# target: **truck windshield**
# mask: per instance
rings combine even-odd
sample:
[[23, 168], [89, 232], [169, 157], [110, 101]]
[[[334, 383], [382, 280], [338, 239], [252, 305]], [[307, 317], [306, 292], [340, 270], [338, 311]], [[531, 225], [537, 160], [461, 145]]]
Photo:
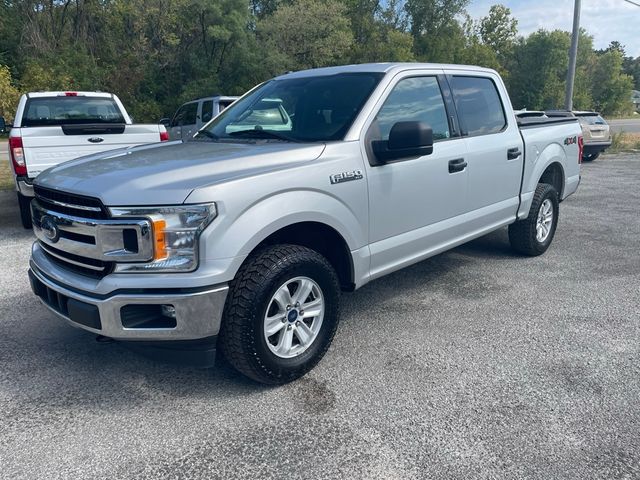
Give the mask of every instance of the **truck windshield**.
[[339, 140], [343, 138], [360, 110], [382, 77], [382, 73], [345, 73], [333, 75], [272, 80], [262, 85], [247, 96], [235, 102], [203, 129], [208, 133], [202, 135], [209, 138], [248, 138], [297, 141], [295, 142]]
[[30, 98], [27, 102], [22, 121], [22, 127], [67, 125], [88, 124], [121, 124], [126, 122], [115, 101], [111, 98], [76, 96], [60, 96], [58, 97], [42, 97]]

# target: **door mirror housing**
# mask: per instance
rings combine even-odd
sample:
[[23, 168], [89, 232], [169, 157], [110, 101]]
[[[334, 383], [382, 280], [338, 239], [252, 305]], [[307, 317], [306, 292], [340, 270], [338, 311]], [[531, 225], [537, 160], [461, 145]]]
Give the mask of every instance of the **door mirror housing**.
[[418, 157], [432, 154], [433, 150], [433, 135], [432, 128], [424, 122], [414, 121], [396, 122], [390, 131], [388, 140], [376, 140], [372, 141], [372, 149], [378, 165], [384, 164], [390, 161], [413, 157]]

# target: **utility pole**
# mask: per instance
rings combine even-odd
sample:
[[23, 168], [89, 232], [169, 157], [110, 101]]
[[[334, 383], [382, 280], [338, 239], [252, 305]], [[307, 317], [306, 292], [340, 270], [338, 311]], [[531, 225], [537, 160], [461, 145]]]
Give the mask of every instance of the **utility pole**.
[[580, 21], [581, 0], [574, 0], [574, 12], [571, 45], [569, 53], [569, 63], [566, 82], [565, 103], [565, 109], [571, 111], [573, 108], [573, 91], [575, 76], [577, 51], [579, 35]]

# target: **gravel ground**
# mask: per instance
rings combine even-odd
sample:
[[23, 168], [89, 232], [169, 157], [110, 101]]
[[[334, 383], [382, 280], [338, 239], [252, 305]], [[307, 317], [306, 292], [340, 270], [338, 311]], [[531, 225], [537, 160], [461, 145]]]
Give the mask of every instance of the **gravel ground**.
[[503, 230], [375, 282], [344, 298], [342, 322], [332, 347], [318, 367], [300, 381], [280, 388], [268, 388], [249, 382], [222, 363], [212, 370], [199, 370], [152, 362], [117, 343], [98, 344], [92, 335], [65, 325], [46, 311], [29, 292], [26, 269], [32, 235], [20, 228], [13, 192], [0, 192], [0, 478], [305, 478], [500, 478], [587, 479], [640, 478], [640, 156], [605, 156], [583, 167], [583, 181], [578, 193], [562, 204], [560, 222], [552, 248], [542, 257], [530, 259], [512, 255]]

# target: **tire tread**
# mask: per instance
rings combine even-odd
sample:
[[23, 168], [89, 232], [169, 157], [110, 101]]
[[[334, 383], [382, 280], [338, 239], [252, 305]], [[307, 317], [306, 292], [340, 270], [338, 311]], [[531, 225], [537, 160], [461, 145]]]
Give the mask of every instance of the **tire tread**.
[[551, 242], [551, 240], [543, 249], [538, 241], [536, 241], [536, 224], [538, 212], [544, 199], [550, 196], [554, 205], [556, 218], [554, 220], [553, 230], [550, 235], [552, 240], [555, 233], [555, 227], [557, 224], [559, 211], [558, 206], [558, 193], [552, 185], [544, 183], [539, 183], [536, 188], [529, 213], [527, 218], [516, 222], [510, 225], [508, 230], [510, 243], [513, 249], [519, 253], [529, 256], [535, 256], [540, 255], [545, 252]]
[[296, 245], [282, 244], [267, 247], [258, 251], [246, 260], [230, 284], [229, 296], [225, 306], [219, 340], [222, 352], [231, 365], [241, 373], [258, 382], [270, 384], [278, 384], [285, 383], [299, 377], [315, 366], [328, 349], [337, 327], [337, 322], [333, 323], [332, 329], [329, 333], [329, 341], [325, 342], [312, 360], [288, 375], [277, 372], [267, 366], [256, 352], [254, 336], [249, 326], [254, 320], [254, 298], [262, 286], [278, 272], [298, 262], [320, 262], [330, 272], [334, 288], [339, 292], [339, 281], [333, 268], [325, 258], [311, 249]]

